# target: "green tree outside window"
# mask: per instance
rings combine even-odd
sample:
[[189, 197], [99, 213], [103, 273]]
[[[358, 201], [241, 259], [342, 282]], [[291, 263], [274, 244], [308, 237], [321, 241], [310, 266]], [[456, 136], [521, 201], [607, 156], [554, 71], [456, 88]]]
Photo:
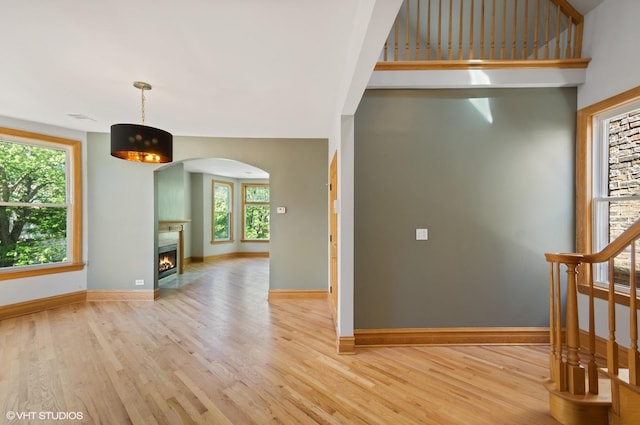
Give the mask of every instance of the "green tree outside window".
[[14, 142], [0, 139], [0, 267], [7, 267], [66, 262], [68, 257], [67, 228], [68, 205], [67, 200], [67, 154], [65, 150]]
[[231, 183], [213, 181], [213, 241], [224, 242], [232, 240], [232, 201], [233, 197], [232, 194], [233, 188]]
[[243, 210], [244, 214], [243, 221], [243, 240], [254, 241], [268, 241], [270, 238], [270, 208], [269, 204], [270, 198], [270, 189], [268, 184], [248, 184], [243, 184]]

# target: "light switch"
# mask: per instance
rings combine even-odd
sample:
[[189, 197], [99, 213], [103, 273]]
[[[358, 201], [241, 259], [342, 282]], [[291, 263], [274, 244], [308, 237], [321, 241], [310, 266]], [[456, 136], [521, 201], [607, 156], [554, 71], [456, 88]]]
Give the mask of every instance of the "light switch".
[[428, 240], [428, 229], [416, 229], [416, 240]]
[[276, 211], [278, 215], [279, 214], [285, 214], [286, 212], [286, 207], [277, 207]]

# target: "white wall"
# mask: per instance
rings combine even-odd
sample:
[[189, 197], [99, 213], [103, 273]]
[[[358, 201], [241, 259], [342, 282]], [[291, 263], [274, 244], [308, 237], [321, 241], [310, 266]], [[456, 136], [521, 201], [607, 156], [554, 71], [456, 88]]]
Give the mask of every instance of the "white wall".
[[[342, 115], [335, 116], [329, 141], [327, 162], [329, 165], [335, 153], [338, 157], [338, 199], [340, 204], [338, 219], [338, 317], [337, 330], [338, 336], [346, 337], [353, 336], [354, 311], [353, 294], [353, 240], [354, 236], [353, 213], [353, 172], [354, 158], [353, 121], [355, 112], [369, 80], [375, 63], [403, 0], [390, 0], [373, 2], [362, 1], [357, 4], [361, 12], [357, 15], [365, 21], [370, 20], [368, 25], [354, 24], [354, 31], [350, 40], [352, 46], [363, 46], [356, 55], [345, 56], [345, 71], [339, 92], [344, 94], [338, 98], [338, 109], [342, 111]], [[367, 41], [362, 45], [362, 39]], [[327, 267], [329, 270], [329, 263], [327, 259]], [[331, 284], [327, 281], [327, 288]]]
[[[0, 281], [0, 305], [7, 305], [35, 299], [70, 293], [86, 289], [87, 281], [87, 268], [82, 269], [84, 270], [26, 278]], [[20, 130], [81, 141], [83, 166], [82, 170], [83, 192], [82, 196], [83, 200], [83, 254], [82, 258], [86, 263], [88, 244], [87, 182], [86, 167], [86, 133], [52, 126], [9, 118], [0, 116], [0, 126]]]
[[[616, 339], [619, 344], [625, 347], [630, 347], [630, 335], [629, 308], [621, 305], [616, 305]], [[606, 300], [599, 299], [595, 299], [594, 306], [595, 316], [595, 325], [596, 335], [604, 339], [608, 339], [608, 304]], [[579, 327], [583, 330], [588, 330], [589, 326], [588, 319], [588, 297], [579, 293], [578, 301], [579, 319]]]
[[338, 251], [339, 255], [338, 270], [338, 335], [344, 337], [353, 335], [354, 327], [354, 116], [342, 116], [340, 129], [341, 133], [341, 140], [338, 161], [338, 195], [339, 205], [338, 228]]
[[583, 50], [583, 56], [593, 58], [587, 70], [586, 83], [578, 90], [578, 108], [580, 109], [640, 85], [640, 48], [638, 44], [640, 37], [640, 0], [607, 0], [585, 16]]

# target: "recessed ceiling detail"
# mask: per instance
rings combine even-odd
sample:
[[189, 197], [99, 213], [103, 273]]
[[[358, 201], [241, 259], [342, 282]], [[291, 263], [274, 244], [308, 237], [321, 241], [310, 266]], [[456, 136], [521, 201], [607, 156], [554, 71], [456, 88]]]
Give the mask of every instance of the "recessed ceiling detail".
[[269, 173], [261, 169], [245, 163], [229, 159], [221, 158], [204, 158], [202, 159], [195, 159], [184, 161], [184, 169], [188, 172], [210, 174], [239, 179], [269, 179]]

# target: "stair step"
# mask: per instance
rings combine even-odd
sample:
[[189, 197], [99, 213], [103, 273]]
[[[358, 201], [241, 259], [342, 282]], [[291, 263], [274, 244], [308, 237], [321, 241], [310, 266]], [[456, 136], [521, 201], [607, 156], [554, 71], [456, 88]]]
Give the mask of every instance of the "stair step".
[[626, 386], [630, 389], [636, 392], [640, 392], [640, 386], [630, 384], [629, 369], [619, 369], [618, 374], [609, 373], [607, 368], [600, 368], [598, 371], [612, 380]]
[[609, 424], [608, 417], [609, 408], [612, 406], [611, 389], [611, 380], [608, 378], [598, 378], [599, 394], [574, 395], [564, 391], [559, 391], [555, 389], [555, 383], [549, 380], [544, 381], [545, 388], [549, 391], [550, 409], [552, 416], [563, 425], [605, 425]]
[[549, 380], [544, 381], [545, 388], [551, 393], [557, 394], [560, 397], [579, 404], [589, 404], [610, 406], [612, 401], [611, 394], [611, 380], [608, 378], [598, 378], [598, 386], [599, 394], [594, 394], [588, 393], [584, 395], [575, 395], [565, 391], [557, 391], [555, 388], [555, 384]]

